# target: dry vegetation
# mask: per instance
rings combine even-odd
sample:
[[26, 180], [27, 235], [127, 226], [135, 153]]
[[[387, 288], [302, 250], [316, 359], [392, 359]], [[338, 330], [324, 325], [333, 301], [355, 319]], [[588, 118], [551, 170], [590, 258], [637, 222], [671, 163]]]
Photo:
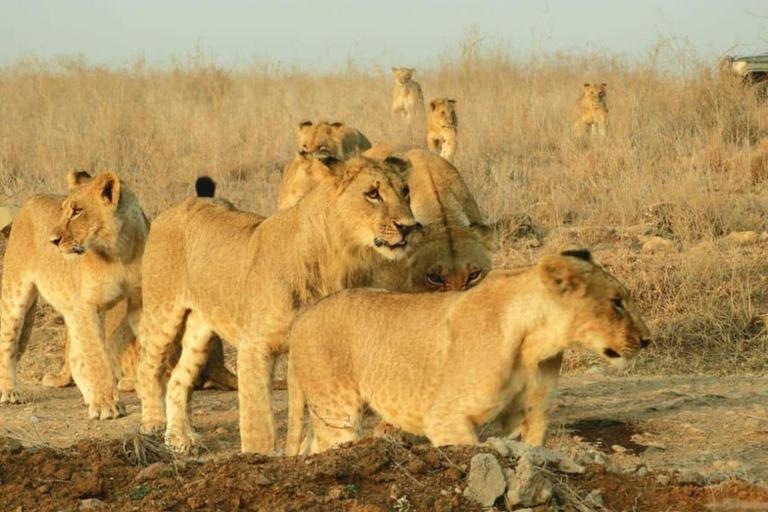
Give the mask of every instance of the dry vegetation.
[[[460, 54], [417, 72], [427, 100], [439, 96], [456, 98], [460, 130], [456, 161], [491, 220], [526, 214], [531, 217], [544, 247], [514, 239], [503, 243], [498, 265], [524, 264], [569, 242], [585, 245], [632, 289], [657, 336], [657, 343], [635, 372], [765, 372], [768, 350], [758, 317], [768, 311], [766, 241], [740, 246], [723, 239], [728, 233], [747, 230], [766, 231], [766, 186], [750, 175], [750, 165], [762, 137], [768, 136], [768, 107], [737, 81], [717, 76], [714, 63], [698, 61], [662, 42], [644, 59], [637, 61], [608, 57], [556, 55], [515, 62], [504, 51], [486, 50], [471, 36], [462, 42]], [[359, 128], [373, 141], [405, 142], [402, 127], [390, 118], [391, 79], [388, 63], [364, 73], [351, 64], [345, 73], [314, 75], [268, 63], [237, 71], [224, 70], [199, 51], [170, 68], [152, 69], [140, 60], [123, 68], [99, 68], [74, 57], [45, 62], [27, 59], [0, 70], [0, 202], [19, 203], [35, 192], [65, 191], [64, 173], [73, 166], [91, 171], [116, 170], [137, 192], [150, 216], [190, 194], [193, 178], [207, 173], [219, 181], [221, 194], [245, 209], [272, 214], [282, 167], [292, 156], [296, 143], [295, 126], [304, 119], [340, 120]], [[611, 129], [608, 139], [574, 140], [570, 134], [573, 106], [583, 82], [607, 82]], [[683, 251], [664, 254], [642, 254], [637, 238], [606, 227], [627, 227], [640, 223], [648, 206], [670, 202], [663, 234], [681, 244]], [[602, 228], [568, 231], [575, 226]]]

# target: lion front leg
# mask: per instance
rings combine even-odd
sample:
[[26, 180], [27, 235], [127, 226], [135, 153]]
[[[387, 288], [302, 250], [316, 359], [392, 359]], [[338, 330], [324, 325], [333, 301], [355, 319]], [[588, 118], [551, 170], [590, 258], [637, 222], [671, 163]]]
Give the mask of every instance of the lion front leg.
[[529, 388], [526, 394], [524, 418], [520, 429], [522, 441], [535, 446], [543, 445], [546, 437], [547, 417], [551, 397], [556, 389], [563, 357], [562, 353], [539, 364], [534, 376], [530, 381]]
[[[84, 397], [89, 408], [88, 415], [89, 419], [99, 419], [103, 420], [117, 418], [125, 414], [125, 406], [120, 402], [115, 379], [110, 368], [109, 360], [105, 348], [103, 320], [95, 307], [90, 307], [86, 303], [79, 306], [67, 323], [70, 328], [72, 338], [70, 362], [74, 380]], [[82, 363], [83, 371], [78, 371], [78, 357], [82, 357]], [[90, 401], [87, 392], [89, 388], [91, 394]]]
[[18, 360], [26, 345], [31, 333], [38, 292], [33, 282], [20, 282], [15, 286], [4, 283], [2, 299], [0, 297], [0, 404], [17, 404], [22, 402], [22, 398], [16, 387], [16, 369]]
[[457, 141], [455, 136], [451, 136], [446, 138], [441, 146], [440, 151], [440, 156], [449, 162], [453, 162], [454, 157], [457, 147]]

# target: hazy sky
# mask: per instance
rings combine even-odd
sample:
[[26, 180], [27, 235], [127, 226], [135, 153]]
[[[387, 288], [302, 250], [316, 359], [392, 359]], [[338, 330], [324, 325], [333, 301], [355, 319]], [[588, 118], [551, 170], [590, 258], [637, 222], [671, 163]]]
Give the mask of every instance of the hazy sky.
[[82, 54], [92, 62], [120, 64], [129, 58], [144, 55], [153, 64], [169, 62], [171, 56], [184, 57], [190, 53], [198, 41], [205, 52], [214, 53], [220, 63], [230, 66], [250, 63], [254, 55], [314, 70], [339, 69], [350, 55], [358, 61], [374, 61], [385, 66], [392, 64], [417, 65], [435, 61], [439, 55], [456, 50], [459, 38], [475, 24], [490, 41], [502, 41], [517, 57], [540, 52], [603, 50], [635, 56], [647, 52], [660, 35], [687, 39], [702, 57], [721, 54], [736, 45], [735, 53], [768, 52], [768, 0], [551, 0], [547, 1], [455, 0], [400, 0], [378, 1], [354, 0], [212, 1], [184, 0], [0, 0], [0, 65], [8, 65], [24, 54], [48, 57], [60, 54]]

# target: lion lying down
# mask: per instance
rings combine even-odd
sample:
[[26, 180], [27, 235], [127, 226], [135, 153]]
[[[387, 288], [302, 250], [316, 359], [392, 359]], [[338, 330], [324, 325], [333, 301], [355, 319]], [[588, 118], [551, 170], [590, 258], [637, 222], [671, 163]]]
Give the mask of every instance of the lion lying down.
[[[546, 427], [546, 403], [552, 387], [538, 385], [539, 379], [557, 382], [549, 362], [567, 348], [583, 346], [615, 362], [626, 362], [648, 343], [649, 332], [626, 288], [592, 261], [588, 251], [577, 251], [544, 257], [536, 266], [516, 271], [496, 270], [475, 287], [467, 291], [438, 294], [400, 294], [370, 289], [345, 290], [320, 302], [297, 319], [291, 331], [288, 384], [290, 404], [286, 454], [299, 453], [305, 404], [309, 407], [311, 422], [305, 449], [315, 454], [358, 437], [363, 407], [366, 403], [386, 421], [414, 434], [426, 435], [434, 445], [476, 444], [475, 428], [503, 414], [505, 435], [518, 430], [527, 443], [542, 444]], [[396, 319], [397, 330], [393, 336], [392, 319]]]

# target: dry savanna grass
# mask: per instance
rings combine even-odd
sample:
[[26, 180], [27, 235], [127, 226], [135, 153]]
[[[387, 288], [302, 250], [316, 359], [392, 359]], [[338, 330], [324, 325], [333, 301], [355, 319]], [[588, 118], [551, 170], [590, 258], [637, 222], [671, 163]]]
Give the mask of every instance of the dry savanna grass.
[[[456, 162], [491, 221], [531, 218], [534, 235], [504, 238], [496, 264], [506, 266], [532, 263], [542, 254], [573, 244], [585, 246], [632, 289], [656, 336], [656, 344], [635, 367], [635, 372], [765, 372], [768, 350], [760, 318], [767, 311], [768, 242], [759, 238], [743, 243], [726, 238], [731, 232], [766, 231], [768, 172], [755, 171], [761, 138], [768, 136], [768, 106], [737, 80], [717, 75], [716, 66], [679, 53], [662, 41], [646, 59], [632, 61], [615, 57], [557, 55], [516, 62], [505, 53], [465, 41], [460, 55], [417, 70], [426, 98], [456, 97], [460, 129]], [[116, 170], [137, 193], [151, 216], [192, 193], [192, 181], [202, 173], [219, 181], [219, 193], [243, 208], [266, 214], [274, 212], [281, 170], [296, 150], [296, 125], [305, 119], [342, 121], [361, 130], [373, 142], [409, 142], [413, 136], [390, 114], [392, 79], [389, 62], [360, 71], [352, 62], [346, 71], [333, 74], [311, 74], [269, 63], [227, 71], [199, 51], [173, 66], [155, 70], [140, 60], [121, 68], [93, 66], [76, 57], [43, 62], [28, 58], [0, 70], [0, 202], [19, 203], [35, 192], [65, 192], [65, 171], [74, 167], [91, 171]], [[584, 82], [607, 82], [610, 131], [608, 138], [574, 138], [571, 133], [574, 105]], [[642, 223], [650, 206], [657, 214], [644, 235], [658, 234], [673, 242], [674, 250], [648, 253], [641, 250], [644, 239], [628, 228]], [[572, 357], [571, 368], [582, 367], [587, 358]]]

